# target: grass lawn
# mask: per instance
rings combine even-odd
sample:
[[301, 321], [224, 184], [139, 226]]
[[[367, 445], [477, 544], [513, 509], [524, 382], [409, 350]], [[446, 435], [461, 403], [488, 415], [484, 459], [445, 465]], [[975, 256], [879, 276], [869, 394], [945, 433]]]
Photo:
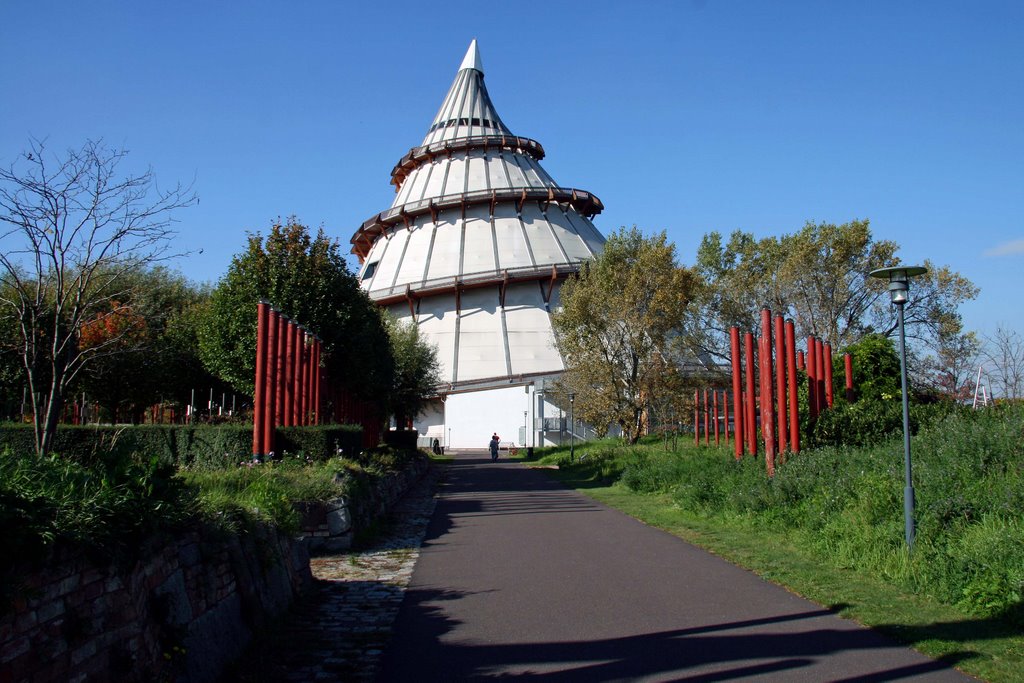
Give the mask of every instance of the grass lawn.
[[747, 528], [742, 522], [696, 515], [679, 508], [668, 495], [635, 493], [618, 483], [608, 484], [586, 467], [547, 471], [551, 476], [601, 502], [704, 548], [789, 590], [911, 646], [928, 656], [946, 661], [967, 673], [989, 681], [1024, 681], [1024, 635], [1019, 628], [998, 620], [971, 616], [922, 595], [909, 593], [864, 573], [827, 566], [794, 544], [783, 534], [766, 534], [764, 529]]

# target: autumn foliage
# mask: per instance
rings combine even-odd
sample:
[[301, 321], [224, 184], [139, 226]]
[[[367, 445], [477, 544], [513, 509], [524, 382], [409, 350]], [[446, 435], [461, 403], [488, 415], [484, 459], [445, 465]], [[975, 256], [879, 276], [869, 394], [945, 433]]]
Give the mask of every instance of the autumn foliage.
[[146, 320], [128, 306], [112, 300], [110, 310], [93, 317], [82, 324], [79, 336], [79, 347], [81, 351], [92, 350], [119, 350], [131, 347], [139, 343], [145, 337], [146, 327]]

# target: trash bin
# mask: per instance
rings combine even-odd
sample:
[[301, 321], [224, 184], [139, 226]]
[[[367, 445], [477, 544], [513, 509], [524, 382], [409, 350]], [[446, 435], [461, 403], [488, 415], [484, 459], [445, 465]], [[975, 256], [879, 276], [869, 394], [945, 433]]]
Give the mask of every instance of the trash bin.
[[533, 458], [534, 448], [532, 447], [528, 447], [527, 450], [527, 458], [531, 459]]

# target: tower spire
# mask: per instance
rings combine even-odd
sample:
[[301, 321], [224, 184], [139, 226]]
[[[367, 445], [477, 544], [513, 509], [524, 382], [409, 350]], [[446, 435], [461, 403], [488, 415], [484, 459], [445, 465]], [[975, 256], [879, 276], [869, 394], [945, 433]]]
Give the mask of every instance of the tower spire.
[[482, 64], [476, 39], [474, 38], [471, 42], [463, 60], [459, 70], [470, 69], [474, 69], [482, 74], [483, 72]]
[[512, 134], [500, 119], [491, 101], [484, 83], [484, 77], [477, 40], [473, 38], [454, 80], [422, 144], [427, 145], [441, 141], [483, 135], [504, 135], [508, 136]]

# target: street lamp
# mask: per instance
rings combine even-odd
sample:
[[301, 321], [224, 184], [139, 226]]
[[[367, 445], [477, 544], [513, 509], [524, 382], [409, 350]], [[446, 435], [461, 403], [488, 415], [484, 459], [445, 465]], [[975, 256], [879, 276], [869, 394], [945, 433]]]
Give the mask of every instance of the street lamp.
[[877, 269], [868, 273], [872, 277], [889, 280], [888, 289], [892, 303], [897, 306], [900, 351], [904, 446], [905, 484], [904, 496], [905, 540], [909, 549], [913, 548], [915, 537], [914, 510], [915, 505], [911, 471], [911, 452], [909, 422], [909, 413], [904, 322], [904, 313], [903, 308], [908, 299], [909, 278], [927, 273], [926, 267], [916, 266], [896, 266], [892, 267]]
[[570, 462], [574, 462], [574, 407], [575, 393], [569, 392], [570, 408]]

